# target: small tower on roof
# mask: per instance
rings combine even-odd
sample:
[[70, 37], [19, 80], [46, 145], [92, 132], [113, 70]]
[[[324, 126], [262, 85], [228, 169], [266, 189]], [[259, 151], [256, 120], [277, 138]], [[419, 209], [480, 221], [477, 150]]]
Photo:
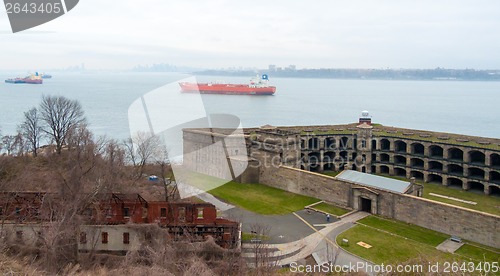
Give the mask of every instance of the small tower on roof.
[[371, 120], [371, 116], [367, 110], [363, 110], [359, 119], [359, 124], [361, 124], [365, 123], [369, 125], [373, 124], [372, 123]]

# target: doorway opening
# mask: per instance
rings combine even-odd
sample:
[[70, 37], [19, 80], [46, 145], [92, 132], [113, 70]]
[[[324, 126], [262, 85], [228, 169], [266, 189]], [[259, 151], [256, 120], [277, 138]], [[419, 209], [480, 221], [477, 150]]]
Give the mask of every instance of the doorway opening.
[[369, 199], [365, 199], [367, 198], [360, 197], [361, 208], [361, 212], [362, 211], [366, 212], [371, 213], [372, 207], [371, 209], [372, 201]]

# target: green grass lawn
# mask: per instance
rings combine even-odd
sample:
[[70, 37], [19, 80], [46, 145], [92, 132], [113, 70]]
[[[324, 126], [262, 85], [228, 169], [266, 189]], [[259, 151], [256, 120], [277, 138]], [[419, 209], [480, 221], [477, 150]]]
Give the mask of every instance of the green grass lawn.
[[[416, 258], [431, 256], [440, 260], [445, 260], [452, 261], [455, 259], [453, 255], [442, 252], [429, 245], [406, 239], [398, 236], [394, 236], [384, 232], [378, 231], [366, 226], [361, 225], [357, 225], [352, 228], [344, 232], [337, 237], [337, 243], [346, 250], [354, 254], [379, 264], [383, 263], [385, 264], [402, 263]], [[356, 244], [361, 241], [373, 246], [368, 249]], [[342, 239], [349, 239], [349, 246], [341, 244]]]
[[[433, 183], [425, 183], [417, 181], [418, 184], [424, 185], [424, 193], [423, 197], [428, 199], [466, 208], [484, 212], [497, 215], [500, 215], [500, 197], [496, 196], [490, 196], [469, 191], [465, 191], [461, 189], [457, 189], [440, 185]], [[456, 198], [469, 201], [477, 202], [477, 204], [473, 205], [457, 201], [434, 196], [430, 195], [430, 193], [438, 194]], [[390, 176], [385, 174], [376, 174], [378, 175], [399, 180], [406, 181], [410, 181], [403, 177], [394, 176]]]
[[374, 216], [369, 216], [358, 221], [358, 223], [373, 227], [382, 230], [410, 239], [414, 240], [421, 243], [427, 244], [434, 247], [438, 245], [447, 239], [449, 235], [444, 234], [418, 226], [398, 221], [385, 219]]
[[349, 212], [350, 212], [350, 210], [338, 207], [334, 205], [328, 204], [324, 202], [321, 203], [313, 206], [312, 207], [312, 208], [328, 213], [338, 216], [341, 216]]
[[242, 232], [242, 236], [241, 238], [242, 242], [249, 242], [253, 239], [258, 239], [262, 241], [266, 241], [270, 240], [270, 237], [265, 235], [260, 235], [252, 233], [244, 232]]
[[[437, 184], [429, 183], [424, 183], [424, 193], [423, 197], [425, 198], [450, 204], [463, 207], [480, 211], [497, 215], [500, 215], [500, 197], [474, 193], [474, 192], [451, 188], [447, 187]], [[429, 195], [429, 193], [433, 193], [437, 194], [444, 195], [469, 201], [477, 202], [477, 205], [473, 205], [452, 200]]]
[[[455, 254], [447, 253], [440, 251], [434, 248], [449, 237], [448, 235], [413, 225], [402, 222], [380, 218], [375, 216], [369, 216], [359, 221], [356, 226], [344, 232], [337, 237], [337, 243], [350, 252], [357, 255], [377, 263], [399, 263], [418, 258], [426, 258], [431, 255], [440, 261], [475, 261], [473, 262], [487, 261], [491, 262], [499, 260], [500, 255], [497, 250], [472, 243], [463, 245]], [[360, 241], [370, 244], [372, 248], [367, 249], [355, 244]], [[349, 245], [347, 246], [341, 243], [342, 239], [349, 239]]]
[[229, 182], [229, 183], [209, 191], [213, 195], [229, 203], [253, 212], [266, 215], [281, 214], [285, 214], [297, 211], [302, 209], [306, 206], [319, 201], [318, 199], [291, 193], [286, 191], [261, 184], [245, 184], [233, 182]]
[[484, 249], [488, 247], [483, 246], [479, 247], [472, 244], [464, 244], [463, 246], [456, 251], [454, 252], [457, 254], [476, 260], [488, 262], [500, 262], [500, 254], [498, 250], [495, 251], [493, 248]]

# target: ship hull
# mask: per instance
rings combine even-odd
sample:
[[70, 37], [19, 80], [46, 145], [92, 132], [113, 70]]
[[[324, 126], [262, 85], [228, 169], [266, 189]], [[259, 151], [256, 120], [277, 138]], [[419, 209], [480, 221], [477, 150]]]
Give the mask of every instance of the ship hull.
[[40, 79], [22, 78], [17, 78], [15, 79], [9, 79], [5, 80], [5, 83], [16, 84], [42, 84], [44, 80]]
[[179, 84], [181, 88], [181, 92], [186, 93], [214, 94], [237, 95], [272, 95], [276, 92], [276, 87], [272, 86], [262, 87], [254, 87], [249, 85], [237, 84], [218, 84], [196, 83], [188, 83], [184, 82]]
[[27, 79], [26, 78], [25, 83], [30, 84], [42, 84], [43, 82], [43, 80], [41, 79]]
[[21, 79], [9, 79], [5, 80], [5, 84], [6, 83], [16, 84], [25, 83], [25, 81]]

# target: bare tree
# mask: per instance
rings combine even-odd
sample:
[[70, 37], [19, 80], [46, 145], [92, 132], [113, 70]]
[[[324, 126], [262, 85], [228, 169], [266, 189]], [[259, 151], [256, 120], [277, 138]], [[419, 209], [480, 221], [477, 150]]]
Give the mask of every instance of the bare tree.
[[35, 157], [37, 156], [38, 150], [40, 144], [40, 140], [42, 136], [42, 124], [41, 120], [40, 115], [37, 108], [33, 107], [28, 111], [24, 113], [24, 121], [20, 127], [23, 134], [29, 145], [30, 149]]
[[77, 101], [68, 99], [62, 96], [43, 96], [40, 107], [41, 118], [48, 128], [43, 130], [53, 139], [56, 144], [56, 152], [60, 154], [68, 134], [72, 130], [85, 122], [84, 113], [80, 103]]
[[161, 142], [158, 136], [145, 132], [137, 132], [135, 136], [131, 138], [125, 140], [123, 144], [125, 148], [126, 154], [128, 159], [133, 165], [136, 168], [135, 173], [138, 180], [143, 175], [145, 166], [149, 163], [154, 161], [154, 157], [158, 150], [160, 146]]
[[177, 189], [177, 185], [168, 177], [168, 173], [171, 169], [169, 155], [169, 151], [166, 145], [160, 141], [160, 143], [157, 147], [157, 151], [154, 155], [155, 164], [159, 167], [160, 177], [164, 189], [165, 195], [165, 201], [171, 201], [175, 199], [177, 195], [178, 190]]
[[12, 135], [6, 135], [2, 137], [2, 142], [1, 140], [4, 150], [5, 148], [6, 153], [8, 156], [12, 154], [15, 149], [16, 145], [16, 136]]

